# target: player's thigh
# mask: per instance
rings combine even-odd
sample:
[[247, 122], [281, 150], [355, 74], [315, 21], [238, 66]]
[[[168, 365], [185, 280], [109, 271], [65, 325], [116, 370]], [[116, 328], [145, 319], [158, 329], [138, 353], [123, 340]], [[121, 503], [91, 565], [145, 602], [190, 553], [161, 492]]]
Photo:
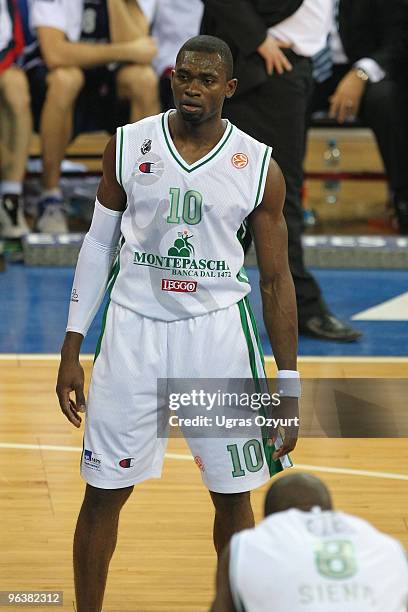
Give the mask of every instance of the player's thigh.
[[[206, 486], [212, 491], [220, 493], [237, 493], [253, 489], [265, 483], [270, 478], [270, 470], [265, 451], [261, 428], [254, 419], [255, 413], [244, 400], [249, 394], [267, 390], [265, 384], [262, 353], [255, 321], [248, 302], [244, 299], [230, 307], [182, 322], [174, 327], [170, 345], [179, 348], [172, 354], [171, 379], [168, 384], [173, 392], [187, 393], [198, 390], [204, 392], [203, 398], [216, 397], [216, 403], [209, 410], [209, 402], [195, 406], [189, 405], [177, 411], [181, 419], [200, 416], [207, 420], [191, 421], [180, 421], [181, 428]], [[240, 404], [235, 403], [235, 396]]]
[[258, 332], [253, 314], [248, 299], [246, 297], [230, 307], [212, 311], [206, 315], [192, 318], [177, 322], [171, 326], [172, 347], [178, 347], [172, 354], [170, 373], [173, 378], [206, 379], [260, 379], [264, 377], [263, 356]]
[[107, 311], [105, 327], [99, 343], [89, 390], [86, 412], [86, 423], [81, 468], [82, 475], [88, 484], [102, 489], [116, 489], [130, 486], [148, 478], [160, 476], [166, 442], [166, 432], [158, 436], [158, 411], [157, 378], [163, 377], [166, 367], [166, 338], [159, 323], [145, 318], [111, 302]]

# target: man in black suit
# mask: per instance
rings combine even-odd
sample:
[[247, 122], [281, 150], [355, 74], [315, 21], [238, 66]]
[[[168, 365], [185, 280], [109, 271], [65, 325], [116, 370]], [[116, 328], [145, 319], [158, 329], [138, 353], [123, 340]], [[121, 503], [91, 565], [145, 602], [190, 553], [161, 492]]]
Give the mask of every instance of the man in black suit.
[[289, 262], [295, 286], [298, 310], [299, 331], [329, 340], [353, 341], [359, 337], [360, 333], [339, 320], [330, 312], [321, 295], [320, 288], [313, 277], [304, 266], [301, 239], [303, 220], [301, 201], [306, 112], [313, 85], [311, 57], [325, 45], [331, 22], [331, 6], [329, 0], [204, 0], [205, 7], [201, 31], [224, 39], [230, 46], [233, 53], [238, 86], [236, 94], [224, 107], [226, 116], [241, 129], [273, 147], [273, 154], [285, 177], [287, 191], [284, 212], [288, 228], [289, 246]]
[[331, 35], [331, 48], [334, 65], [332, 75], [321, 83], [316, 84], [310, 107], [311, 112], [318, 110], [328, 110], [331, 117], [335, 118], [341, 123], [357, 116], [372, 129], [376, 137], [387, 175], [400, 232], [408, 235], [408, 148], [403, 127], [405, 114], [400, 103], [398, 85], [395, 74], [401, 55], [400, 38], [401, 0], [339, 0]]

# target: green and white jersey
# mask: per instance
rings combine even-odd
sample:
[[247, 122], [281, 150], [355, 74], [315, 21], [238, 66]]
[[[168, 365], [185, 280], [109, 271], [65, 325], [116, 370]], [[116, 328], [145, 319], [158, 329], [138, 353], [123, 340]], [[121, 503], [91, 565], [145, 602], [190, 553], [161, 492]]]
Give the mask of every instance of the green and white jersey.
[[225, 120], [225, 130], [221, 139], [207, 155], [193, 164], [187, 164], [179, 154], [172, 141], [168, 125], [170, 111], [120, 128], [117, 133], [116, 158], [117, 179], [127, 193], [127, 207], [123, 215], [121, 227], [124, 241], [120, 254], [120, 268], [111, 295], [113, 301], [140, 314], [159, 320], [170, 321], [202, 315], [237, 303], [251, 290], [243, 267], [244, 257], [241, 241], [245, 231], [245, 219], [262, 200], [272, 148], [257, 141]]
[[380, 532], [367, 522], [354, 516], [339, 512], [320, 511], [304, 512], [293, 509], [270, 515], [254, 529], [243, 531], [232, 537], [230, 548], [230, 581], [233, 598], [238, 612], [268, 612], [275, 609], [281, 612], [388, 612], [406, 612], [408, 608], [408, 566], [404, 550], [398, 541]]

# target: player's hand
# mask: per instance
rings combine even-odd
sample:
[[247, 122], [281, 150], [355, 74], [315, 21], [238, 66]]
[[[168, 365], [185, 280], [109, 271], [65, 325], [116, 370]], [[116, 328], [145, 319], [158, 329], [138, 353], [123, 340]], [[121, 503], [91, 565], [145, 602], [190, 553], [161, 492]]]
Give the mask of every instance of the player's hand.
[[[66, 359], [62, 358], [59, 369], [57, 382], [56, 391], [61, 409], [66, 417], [75, 427], [79, 428], [82, 421], [79, 412], [85, 412], [84, 379], [84, 372], [80, 362], [72, 359]], [[75, 395], [75, 401], [69, 396], [72, 391]]]
[[353, 119], [357, 116], [364, 91], [365, 91], [366, 83], [357, 76], [354, 70], [350, 70], [339, 83], [333, 95], [329, 99], [330, 105], [329, 116], [332, 118], [336, 118], [339, 123], [343, 123], [347, 119]]
[[131, 42], [125, 43], [128, 49], [129, 53], [128, 61], [140, 64], [149, 64], [152, 62], [158, 51], [156, 42], [154, 38], [150, 36], [143, 36]]
[[283, 74], [283, 72], [292, 70], [292, 66], [291, 64], [285, 55], [281, 50], [283, 48], [289, 48], [293, 47], [290, 43], [286, 43], [275, 38], [269, 35], [268, 34], [264, 41], [257, 49], [258, 54], [264, 59], [267, 73], [269, 75], [273, 74], [274, 70], [279, 74]]
[[272, 415], [274, 419], [280, 419], [283, 424], [279, 429], [279, 432], [284, 431], [283, 444], [278, 448], [276, 448], [276, 442], [278, 435], [278, 430], [276, 429], [271, 432], [268, 444], [275, 444], [276, 449], [273, 455], [273, 459], [276, 460], [293, 451], [297, 444], [299, 429], [299, 403], [298, 398], [286, 397], [281, 397], [279, 406], [274, 407]]

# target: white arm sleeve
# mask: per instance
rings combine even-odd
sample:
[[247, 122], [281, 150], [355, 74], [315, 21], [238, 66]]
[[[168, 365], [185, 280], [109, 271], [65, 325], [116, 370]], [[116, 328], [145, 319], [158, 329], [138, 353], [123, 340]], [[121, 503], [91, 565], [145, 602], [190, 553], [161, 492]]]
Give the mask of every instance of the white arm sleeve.
[[89, 231], [86, 235], [79, 254], [74, 279], [66, 331], [77, 332], [85, 336], [103, 299], [112, 265], [118, 250], [122, 212], [107, 209], [96, 199], [92, 222]]

